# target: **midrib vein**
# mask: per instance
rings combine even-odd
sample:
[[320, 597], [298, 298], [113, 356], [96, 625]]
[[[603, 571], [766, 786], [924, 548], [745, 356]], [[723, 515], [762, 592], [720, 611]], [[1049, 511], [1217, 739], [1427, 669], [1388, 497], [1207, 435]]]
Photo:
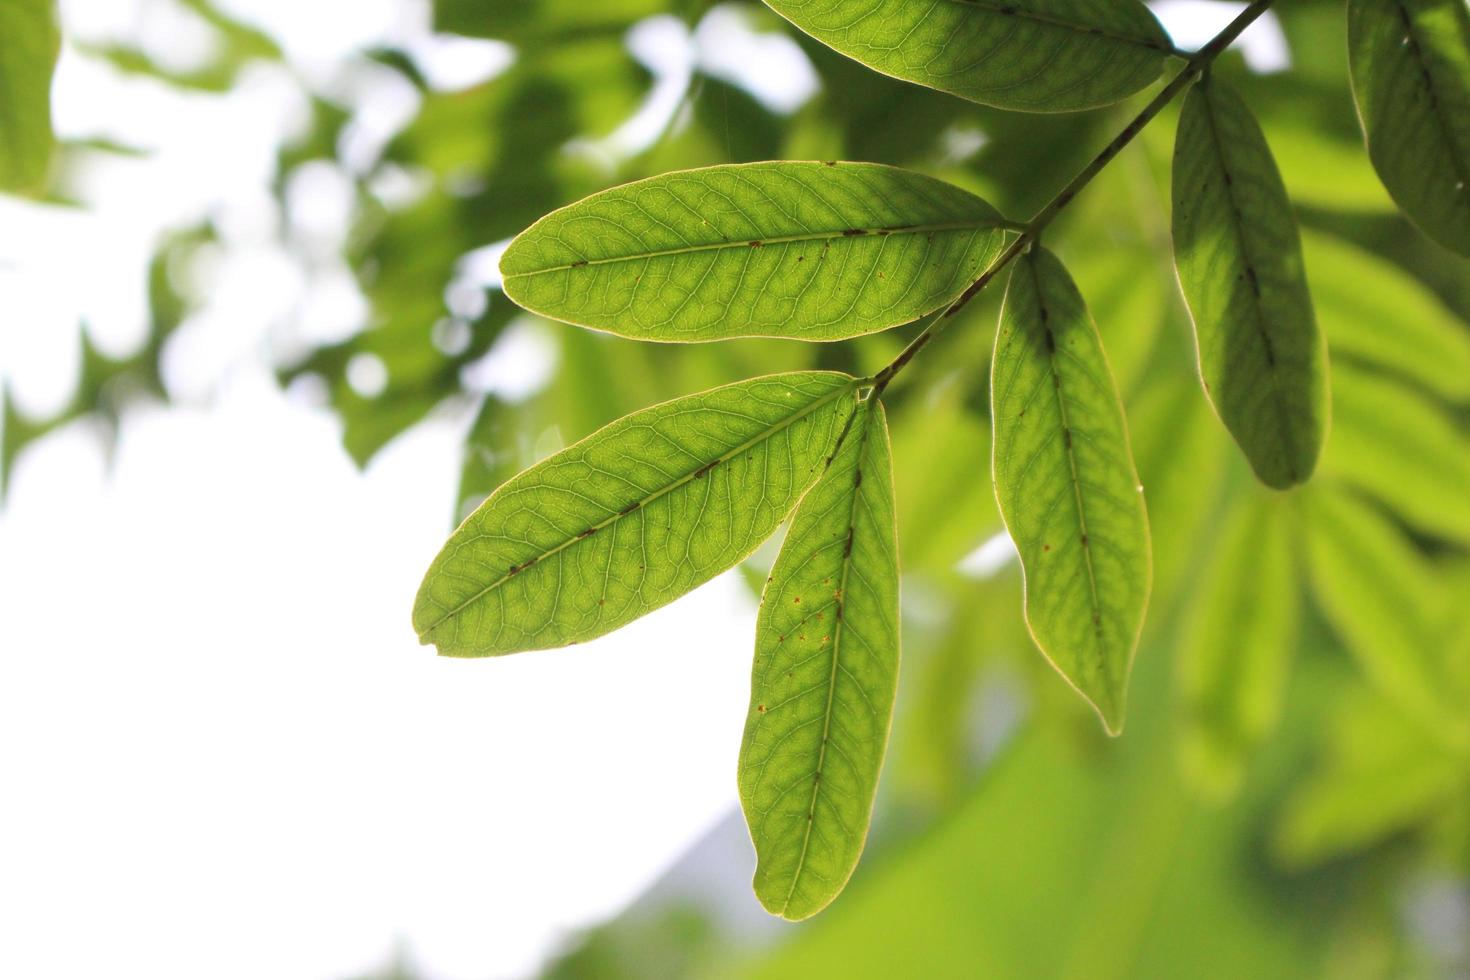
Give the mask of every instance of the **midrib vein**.
[[1121, 33], [1104, 28], [1071, 22], [1034, 11], [1020, 9], [1013, 3], [997, 2], [993, 0], [949, 0], [959, 6], [977, 8], [990, 12], [1068, 30], [1080, 34], [1104, 38], [1121, 43], [1131, 44], [1148, 50], [1164, 54], [1174, 53], [1172, 46], [1153, 39]]
[[[815, 809], [820, 793], [831, 720], [839, 662], [841, 639], [847, 623], [844, 609], [847, 598], [848, 573], [852, 563], [853, 539], [858, 502], [861, 492], [860, 480], [869, 433], [869, 418], [863, 417], [862, 430], [856, 450], [856, 459], [847, 526], [846, 541], [838, 587], [841, 596], [832, 636], [833, 640], [831, 661], [821, 743], [813, 778], [813, 787], [808, 809], [808, 817], [797, 862], [782, 910], [783, 915], [788, 909], [803, 872], [815, 816]], [[871, 412], [875, 410], [872, 400], [860, 411]]]
[[1470, 180], [1470, 162], [1462, 157], [1456, 144], [1450, 137], [1450, 131], [1434, 76], [1427, 61], [1411, 16], [1406, 6], [1400, 0], [1394, 4], [1403, 24], [1406, 40], [1414, 58], [1425, 88], [1429, 95], [1431, 110], [1442, 134], [1453, 167], [1462, 185]]
[[[650, 504], [701, 477], [707, 476], [720, 466], [817, 411], [854, 389], [857, 380], [851, 379], [817, 399], [801, 410], [768, 427], [745, 442], [657, 490], [633, 501], [601, 522], [592, 525], [558, 545], [517, 564], [514, 572], [509, 572], [482, 588], [424, 628], [421, 635], [426, 636], [457, 615], [511, 579], [538, 566], [544, 561], [585, 540], [620, 520], [638, 513]], [[499, 490], [489, 500], [499, 495]]]
[[1297, 449], [1290, 424], [1290, 415], [1281, 386], [1274, 343], [1267, 329], [1267, 319], [1260, 290], [1259, 273], [1253, 260], [1246, 232], [1245, 220], [1236, 197], [1231, 169], [1226, 157], [1217, 122], [1215, 103], [1208, 84], [1201, 84], [1201, 92], [1205, 102], [1210, 129], [1211, 144], [1225, 182], [1225, 195], [1231, 214], [1236, 237], [1249, 274], [1247, 285], [1251, 295], [1251, 305], [1260, 341], [1270, 355], [1266, 365], [1272, 392], [1272, 401], [1278, 420], [1278, 426], [1285, 450], [1284, 458], [1287, 472], [1294, 483], [1300, 479], [1296, 463]]
[[611, 264], [640, 261], [648, 259], [730, 249], [744, 250], [778, 244], [827, 241], [899, 234], [921, 234], [946, 231], [971, 231], [983, 228], [1000, 228], [1000, 222], [992, 217], [984, 220], [945, 222], [902, 226], [858, 228], [854, 227], [809, 233], [723, 241], [667, 249], [649, 250], [593, 259], [586, 259], [519, 272], [505, 274], [505, 280], [529, 277]]
[[1050, 314], [1042, 285], [1037, 261], [1033, 258], [1028, 262], [1037, 296], [1038, 308], [1047, 340], [1049, 367], [1058, 408], [1080, 534], [1080, 543], [1083, 553], [1089, 589], [1092, 631], [1096, 642], [1099, 659], [1099, 673], [1103, 676], [1107, 652], [1101, 626], [1101, 608], [1094, 565], [1091, 552], [1091, 540], [1085, 514], [1084, 500], [1060, 372], [1058, 371], [1055, 338], [1050, 325]]

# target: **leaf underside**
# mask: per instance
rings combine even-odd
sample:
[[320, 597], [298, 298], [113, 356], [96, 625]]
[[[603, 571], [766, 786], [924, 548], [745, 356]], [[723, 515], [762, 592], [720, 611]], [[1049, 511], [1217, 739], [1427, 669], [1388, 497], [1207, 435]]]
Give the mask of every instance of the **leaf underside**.
[[925, 3], [908, 0], [765, 0], [772, 9], [827, 46], [882, 73], [999, 108], [1035, 112], [1073, 111], [1114, 103], [1142, 89], [1158, 77], [1172, 45], [1150, 10], [1136, 0], [935, 0]]
[[1112, 734], [1122, 731], [1127, 682], [1150, 591], [1152, 574], [1148, 522], [1119, 397], [1096, 328], [1076, 287], [1059, 261], [1049, 253], [1035, 248], [1012, 271], [1002, 313], [993, 366], [994, 469], [997, 500], [1024, 567], [1026, 619], [1038, 646], [1060, 673], [1093, 705]]
[[601, 636], [675, 599], [747, 557], [782, 522], [817, 477], [839, 433], [854, 412], [854, 380], [831, 372], [799, 372], [753, 379], [667, 402], [626, 416], [506, 482], [455, 531], [429, 569], [415, 603], [414, 624], [422, 642], [435, 644], [444, 656], [489, 656], [563, 646]]
[[1353, 88], [1374, 167], [1397, 204], [1424, 233], [1458, 254], [1470, 255], [1470, 14], [1463, 0], [1352, 0], [1349, 4], [1349, 50]]
[[1326, 433], [1328, 412], [1326, 347], [1316, 322], [1306, 279], [1299, 233], [1280, 175], [1260, 128], [1239, 96], [1217, 80], [1207, 79], [1192, 89], [1181, 112], [1173, 168], [1173, 231], [1175, 258], [1181, 287], [1194, 322], [1201, 376], [1210, 401], [1264, 484], [1282, 490], [1306, 481], [1314, 471]]
[[828, 904], [844, 887], [862, 852], [889, 733], [899, 666], [899, 587], [893, 487], [888, 431], [881, 403], [868, 402], [823, 477], [801, 503], [765, 590], [758, 622], [750, 707], [740, 756], [739, 785], [742, 804], [759, 859], [753, 886], [765, 909], [792, 920], [810, 917]]
[[52, 0], [7, 0], [0, 4], [0, 191], [34, 192], [41, 188], [49, 169], [53, 143], [50, 109], [50, 88], [60, 42]]
[[601, 192], [543, 218], [514, 241], [501, 260], [505, 291], [517, 304], [542, 315], [636, 339], [691, 343], [757, 335], [827, 341], [862, 335], [912, 321], [957, 297], [993, 260], [1006, 240], [998, 213], [980, 198], [939, 180], [887, 166], [857, 163], [775, 162], [711, 167], [662, 175]]

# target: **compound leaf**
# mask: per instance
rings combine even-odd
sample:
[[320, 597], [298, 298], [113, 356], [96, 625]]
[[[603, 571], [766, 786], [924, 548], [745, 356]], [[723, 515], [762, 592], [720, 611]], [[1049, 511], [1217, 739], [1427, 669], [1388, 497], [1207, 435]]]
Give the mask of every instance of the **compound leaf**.
[[1281, 712], [1299, 618], [1300, 594], [1287, 511], [1280, 500], [1248, 500], [1235, 510], [1206, 562], [1201, 581], [1184, 616], [1180, 637], [1179, 685], [1187, 721], [1183, 753], [1187, 769], [1205, 791], [1221, 797], [1235, 790], [1247, 755], [1270, 734]]
[[450, 656], [489, 656], [568, 645], [601, 636], [669, 602], [744, 559], [781, 523], [817, 477], [839, 433], [853, 413], [854, 379], [827, 372], [797, 372], [748, 380], [671, 401], [628, 415], [504, 483], [454, 532], [426, 574], [414, 607], [414, 625], [421, 641]]
[[933, 3], [914, 3], [909, 0], [765, 0], [770, 7], [822, 43], [882, 73], [999, 108], [1035, 112], [1055, 112], [1085, 109], [1120, 101], [1157, 79], [1173, 46], [1155, 17], [1138, 0], [937, 0]]
[[1128, 678], [1151, 587], [1151, 560], [1148, 521], [1119, 396], [1095, 326], [1069, 274], [1052, 254], [1035, 248], [1019, 260], [1010, 277], [999, 328], [992, 375], [995, 481], [998, 504], [1023, 562], [1026, 618], [1039, 648], [1067, 680], [1095, 707], [1111, 734], [1122, 730]]
[[61, 41], [52, 0], [8, 0], [0, 6], [0, 191], [33, 192], [40, 190], [47, 177], [54, 143], [50, 110], [50, 87]]
[[549, 317], [637, 339], [690, 343], [758, 335], [824, 341], [858, 336], [908, 322], [954, 299], [989, 265], [1006, 240], [997, 212], [981, 199], [942, 181], [892, 167], [858, 163], [778, 162], [719, 166], [662, 175], [601, 192], [545, 217], [515, 239], [500, 261], [505, 293], [523, 307]]
[[1326, 433], [1329, 410], [1325, 343], [1318, 329], [1307, 284], [1298, 229], [1281, 177], [1261, 130], [1244, 102], [1220, 81], [1207, 78], [1191, 89], [1181, 114], [1173, 166], [1173, 233], [1176, 264], [1182, 289], [1194, 321], [1201, 376], [1210, 400], [1263, 483], [1282, 490], [1306, 481], [1314, 471]]
[[869, 401], [825, 474], [801, 503], [764, 592], [758, 623], [750, 707], [740, 757], [739, 786], [742, 805], [759, 858], [753, 887], [767, 910], [792, 920], [807, 918], [824, 908], [843, 889], [862, 852], [889, 733], [899, 666], [899, 580], [889, 436], [882, 405]]
[[1349, 0], [1349, 50], [1353, 88], [1373, 164], [1396, 203], [1421, 230], [1447, 248], [1470, 256], [1470, 11], [1463, 0]]

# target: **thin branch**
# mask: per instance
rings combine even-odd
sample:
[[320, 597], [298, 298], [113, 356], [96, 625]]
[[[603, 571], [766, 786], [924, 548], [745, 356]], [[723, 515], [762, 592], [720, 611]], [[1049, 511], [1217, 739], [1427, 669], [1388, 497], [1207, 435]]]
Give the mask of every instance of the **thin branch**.
[[1208, 68], [1251, 24], [1269, 9], [1274, 0], [1256, 0], [1204, 47], [1189, 57], [1184, 68], [1058, 195], [1028, 222], [997, 260], [922, 332], [886, 367], [873, 377], [873, 397], [880, 396], [898, 373], [943, 330], [947, 323], [996, 278], [1012, 261], [1025, 252], [1037, 241], [1041, 233], [1112, 160], [1136, 138], [1149, 123]]

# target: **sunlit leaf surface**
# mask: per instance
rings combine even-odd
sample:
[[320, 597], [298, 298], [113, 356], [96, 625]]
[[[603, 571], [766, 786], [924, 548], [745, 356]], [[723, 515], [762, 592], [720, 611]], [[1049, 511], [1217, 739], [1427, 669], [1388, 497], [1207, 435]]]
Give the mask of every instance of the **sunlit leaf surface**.
[[1212, 403], [1264, 484], [1280, 490], [1306, 481], [1315, 469], [1328, 424], [1326, 347], [1315, 321], [1294, 214], [1264, 136], [1244, 102], [1218, 79], [1206, 79], [1188, 94], [1179, 123], [1173, 171], [1173, 238], [1180, 282], [1194, 320], [1201, 376]]
[[802, 372], [754, 379], [671, 401], [627, 416], [506, 482], [456, 530], [428, 571], [415, 603], [414, 624], [421, 640], [449, 656], [487, 656], [562, 646], [603, 635], [674, 599], [742, 560], [772, 533], [818, 476], [839, 432], [853, 412], [853, 379], [831, 372]]
[[688, 342], [755, 335], [832, 341], [907, 323], [955, 298], [993, 259], [1005, 241], [998, 214], [985, 202], [956, 187], [916, 173], [871, 164], [778, 162], [714, 167], [663, 175], [602, 192], [547, 216], [514, 240], [500, 263], [507, 294], [523, 307], [550, 317], [638, 339]]
[[1122, 731], [1127, 682], [1151, 587], [1151, 562], [1148, 522], [1119, 397], [1096, 328], [1072, 280], [1056, 257], [1038, 249], [1019, 260], [1010, 278], [993, 364], [994, 469], [997, 500], [1022, 560], [1026, 584], [1026, 617], [1038, 646], [1065, 678], [1094, 706], [1111, 733]]
[[1395, 201], [1426, 234], [1461, 255], [1470, 255], [1470, 11], [1463, 0], [1349, 0], [1349, 43], [1353, 87], [1374, 165]]
[[766, 587], [758, 623], [750, 707], [740, 759], [740, 795], [759, 861], [754, 880], [756, 895], [768, 910], [790, 919], [803, 919], [825, 908], [845, 885], [862, 852], [885, 750], [896, 691], [899, 657], [898, 561], [889, 438], [882, 405], [869, 402], [843, 442], [829, 469], [801, 504]]
[[905, 0], [766, 0], [769, 6], [826, 45], [878, 71], [995, 107], [1033, 112], [1060, 112], [1104, 105], [1129, 96], [1157, 78], [1172, 44], [1148, 8], [1134, 0], [938, 0], [928, 4]]

